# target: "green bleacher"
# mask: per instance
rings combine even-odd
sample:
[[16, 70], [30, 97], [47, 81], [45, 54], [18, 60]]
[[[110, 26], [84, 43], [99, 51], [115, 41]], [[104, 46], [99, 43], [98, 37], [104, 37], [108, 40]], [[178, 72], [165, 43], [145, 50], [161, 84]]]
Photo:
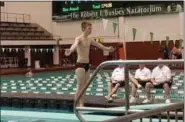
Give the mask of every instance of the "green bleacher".
[[[74, 94], [76, 90], [77, 81], [75, 80], [75, 76], [74, 71], [68, 72], [70, 71], [58, 71], [56, 72], [52, 72], [38, 73], [34, 75], [34, 77], [29, 78], [19, 75], [2, 76], [1, 79], [1, 93], [21, 93], [48, 94], [56, 94], [60, 95], [65, 94]], [[107, 82], [109, 81], [112, 71], [108, 70], [101, 70], [103, 71], [99, 72], [87, 90], [87, 91], [86, 95], [105, 96], [107, 95]], [[184, 84], [183, 80], [184, 76], [183, 72], [174, 72], [172, 73], [173, 77], [173, 83], [171, 93], [171, 99], [174, 100], [183, 100], [184, 98]], [[164, 91], [163, 89], [152, 89], [153, 96], [157, 99], [164, 99], [163, 95]], [[144, 89], [140, 89], [142, 90], [138, 90], [139, 98], [145, 98], [145, 93]], [[125, 90], [123, 89], [119, 89], [117, 96], [123, 98]]]

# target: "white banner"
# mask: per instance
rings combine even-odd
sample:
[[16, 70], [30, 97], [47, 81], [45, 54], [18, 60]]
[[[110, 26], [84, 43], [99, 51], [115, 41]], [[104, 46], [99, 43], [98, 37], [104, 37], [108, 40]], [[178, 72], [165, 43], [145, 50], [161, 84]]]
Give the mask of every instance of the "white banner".
[[50, 51], [48, 50], [50, 49], [46, 49], [46, 52]]
[[2, 48], [2, 52], [6, 51], [5, 50], [5, 48]]
[[110, 55], [109, 54], [109, 52], [107, 51], [103, 51], [103, 55], [106, 56]]
[[162, 40], [159, 40], [159, 44], [161, 45]]
[[44, 49], [40, 49], [41, 53], [43, 50]]
[[12, 48], [9, 48], [9, 52], [12, 52]]
[[103, 23], [104, 30], [106, 30], [108, 23], [109, 20], [107, 19], [102, 19]]
[[174, 38], [173, 43], [175, 45], [176, 40]]
[[147, 32], [143, 31], [145, 32], [142, 32], [142, 38], [143, 42], [147, 40]]
[[18, 48], [14, 49], [17, 51], [15, 52], [18, 52]]

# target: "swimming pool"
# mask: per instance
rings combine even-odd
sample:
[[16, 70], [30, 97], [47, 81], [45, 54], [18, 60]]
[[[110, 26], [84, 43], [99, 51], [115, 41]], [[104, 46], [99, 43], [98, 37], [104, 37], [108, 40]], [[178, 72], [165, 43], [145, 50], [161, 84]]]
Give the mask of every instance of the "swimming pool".
[[[28, 96], [32, 93], [31, 98], [37, 96], [41, 94], [46, 97], [50, 96], [51, 97], [56, 95], [60, 96], [69, 95], [73, 95], [76, 89], [76, 85], [75, 76], [73, 71], [55, 71], [49, 72], [38, 73], [33, 77], [27, 78], [22, 75], [13, 75], [5, 76], [1, 77], [1, 93], [6, 95], [7, 94], [24, 94], [24, 96]], [[33, 109], [24, 109], [24, 105], [22, 109], [8, 108], [3, 107], [1, 110], [1, 120], [8, 122], [79, 122], [79, 121], [72, 111], [72, 102], [67, 102], [68, 106], [70, 103], [71, 105], [65, 109], [66, 105], [66, 101], [63, 101], [62, 108], [56, 110], [52, 108], [53, 109], [39, 109], [37, 106]], [[103, 97], [107, 94], [107, 83], [109, 79], [111, 72], [110, 70], [103, 70], [99, 73], [98, 73], [94, 80], [87, 90], [86, 95], [92, 95], [96, 96]], [[176, 100], [184, 100], [183, 94], [183, 90], [184, 84], [183, 80], [184, 76], [183, 72], [173, 72], [174, 83], [172, 87], [171, 95], [171, 99]], [[85, 113], [87, 114], [82, 115], [90, 122], [102, 121], [116, 117], [111, 115], [101, 114], [91, 114]], [[163, 90], [159, 89], [157, 90], [153, 90], [152, 93], [155, 93], [155, 99], [161, 99], [163, 95]], [[124, 97], [124, 91], [122, 88], [118, 93], [118, 97]], [[141, 98], [144, 96], [144, 89], [137, 92]], [[6, 99], [3, 103], [7, 103]], [[61, 103], [62, 101], [57, 101]], [[53, 103], [48, 103], [51, 104]]]
[[[53, 110], [35, 109], [24, 109], [6, 108], [1, 108], [1, 122], [79, 122], [78, 118], [76, 117], [74, 113], [68, 111], [62, 110]], [[85, 114], [84, 116], [88, 121], [89, 122], [103, 121], [104, 120], [113, 118], [116, 116], [100, 115]]]

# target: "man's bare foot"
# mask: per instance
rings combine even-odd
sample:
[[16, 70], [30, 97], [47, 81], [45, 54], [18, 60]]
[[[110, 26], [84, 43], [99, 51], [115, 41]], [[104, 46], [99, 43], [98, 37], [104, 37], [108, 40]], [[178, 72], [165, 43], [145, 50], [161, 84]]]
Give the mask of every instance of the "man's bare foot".
[[139, 84], [137, 84], [137, 88], [140, 89], [143, 87]]

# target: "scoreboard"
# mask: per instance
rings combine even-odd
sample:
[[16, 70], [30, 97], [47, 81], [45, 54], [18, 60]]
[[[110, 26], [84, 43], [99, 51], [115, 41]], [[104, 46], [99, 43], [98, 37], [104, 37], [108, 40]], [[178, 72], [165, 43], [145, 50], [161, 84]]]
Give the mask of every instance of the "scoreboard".
[[[175, 3], [174, 5], [176, 6], [176, 4], [183, 4], [183, 1], [109, 1], [97, 1], [93, 0], [89, 1], [83, 1], [77, 0], [79, 1], [74, 1], [70, 0], [72, 1], [52, 1], [52, 12], [54, 20], [66, 20], [66, 21], [70, 19], [72, 20], [83, 19], [91, 19], [104, 16], [106, 19], [106, 17], [110, 17], [130, 15], [146, 14], [157, 13], [161, 13], [165, 11], [167, 6], [172, 4]], [[86, 14], [90, 15], [87, 17], [85, 16], [84, 18], [85, 13]], [[119, 15], [116, 14], [118, 13]]]

